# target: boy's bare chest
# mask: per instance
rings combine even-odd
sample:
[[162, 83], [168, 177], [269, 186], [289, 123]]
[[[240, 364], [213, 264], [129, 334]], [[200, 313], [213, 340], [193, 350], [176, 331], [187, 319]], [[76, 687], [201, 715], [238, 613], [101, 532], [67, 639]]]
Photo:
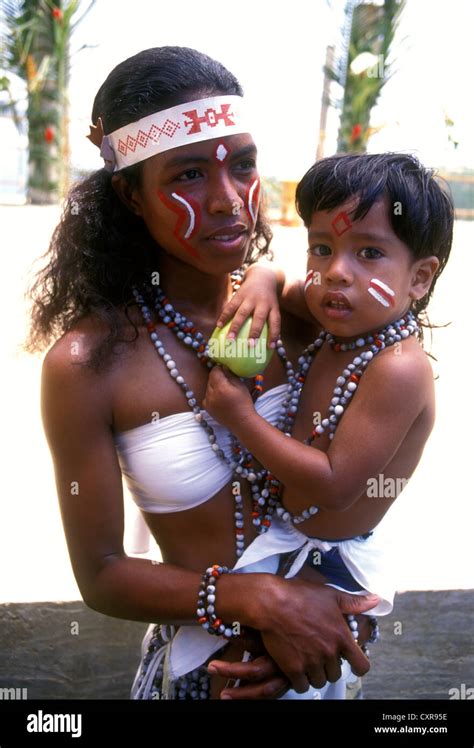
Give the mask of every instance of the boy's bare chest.
[[[334, 355], [324, 347], [315, 357], [309, 370], [302, 392], [293, 430], [293, 437], [301, 441], [309, 437], [314, 426], [322, 422], [322, 420], [329, 417], [329, 409], [335, 390], [338, 386], [337, 379], [342, 373], [345, 367], [352, 359], [346, 354]], [[312, 443], [325, 451], [329, 445], [329, 437], [325, 434]]]

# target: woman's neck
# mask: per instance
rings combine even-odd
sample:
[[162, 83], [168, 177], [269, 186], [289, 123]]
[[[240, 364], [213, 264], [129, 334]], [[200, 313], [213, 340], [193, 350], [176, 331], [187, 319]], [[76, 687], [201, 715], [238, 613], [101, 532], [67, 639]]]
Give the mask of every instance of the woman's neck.
[[190, 317], [201, 318], [217, 319], [224, 305], [230, 297], [232, 287], [229, 274], [219, 275], [214, 276], [203, 272], [188, 264], [184, 263], [171, 255], [164, 255], [160, 260], [159, 283], [161, 288], [175, 308]]

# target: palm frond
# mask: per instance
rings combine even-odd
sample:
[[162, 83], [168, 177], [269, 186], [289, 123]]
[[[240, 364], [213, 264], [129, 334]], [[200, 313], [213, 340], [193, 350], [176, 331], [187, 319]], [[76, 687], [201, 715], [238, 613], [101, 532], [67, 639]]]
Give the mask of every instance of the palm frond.
[[[369, 127], [371, 110], [377, 102], [383, 88], [393, 74], [393, 61], [387, 61], [393, 50], [393, 43], [403, 9], [405, 5], [405, 0], [386, 0], [381, 4], [360, 0], [355, 4], [351, 1], [352, 17], [346, 71], [343, 109], [341, 117], [338, 145], [338, 150], [365, 150], [366, 143], [371, 131]], [[369, 53], [381, 63], [382, 75], [378, 69], [374, 76], [368, 69], [356, 73], [350, 68], [353, 61], [364, 53]], [[356, 131], [357, 137], [353, 138]]]

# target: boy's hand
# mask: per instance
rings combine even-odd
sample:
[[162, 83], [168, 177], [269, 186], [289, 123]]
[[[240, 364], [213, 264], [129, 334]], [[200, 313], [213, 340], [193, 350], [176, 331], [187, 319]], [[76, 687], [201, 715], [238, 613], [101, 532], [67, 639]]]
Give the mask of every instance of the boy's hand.
[[216, 323], [217, 327], [223, 327], [229, 320], [234, 318], [226, 338], [234, 339], [244, 322], [249, 316], [253, 317], [249, 338], [259, 340], [265, 321], [268, 321], [269, 329], [268, 348], [276, 348], [276, 342], [280, 336], [281, 319], [280, 315], [277, 292], [277, 275], [271, 268], [259, 266], [251, 266], [246, 272], [245, 281], [233, 297], [224, 307]]
[[202, 405], [213, 418], [226, 427], [231, 429], [232, 425], [236, 420], [240, 420], [244, 412], [255, 413], [251, 394], [245, 385], [225, 367], [216, 366], [210, 371], [205, 396]]
[[[264, 654], [249, 662], [233, 662], [214, 660], [209, 663], [208, 669], [210, 673], [230, 679], [227, 686], [221, 691], [220, 698], [225, 699], [243, 700], [252, 699], [277, 699], [285, 693], [291, 686], [290, 682], [279, 669], [275, 662], [268, 655]], [[237, 680], [241, 682], [237, 687], [232, 687], [232, 682]]]

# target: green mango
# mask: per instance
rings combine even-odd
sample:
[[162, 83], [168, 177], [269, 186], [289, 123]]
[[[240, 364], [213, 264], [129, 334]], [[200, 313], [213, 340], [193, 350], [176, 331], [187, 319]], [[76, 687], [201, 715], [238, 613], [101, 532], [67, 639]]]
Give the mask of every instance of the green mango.
[[227, 323], [223, 328], [215, 328], [209, 340], [209, 354], [211, 359], [227, 367], [238, 377], [250, 378], [263, 371], [269, 363], [274, 351], [267, 347], [268, 335], [268, 326], [265, 322], [261, 335], [253, 347], [248, 345], [248, 338], [252, 322], [251, 315], [244, 323], [238, 333], [235, 340], [226, 340], [226, 336], [229, 330], [232, 320]]

